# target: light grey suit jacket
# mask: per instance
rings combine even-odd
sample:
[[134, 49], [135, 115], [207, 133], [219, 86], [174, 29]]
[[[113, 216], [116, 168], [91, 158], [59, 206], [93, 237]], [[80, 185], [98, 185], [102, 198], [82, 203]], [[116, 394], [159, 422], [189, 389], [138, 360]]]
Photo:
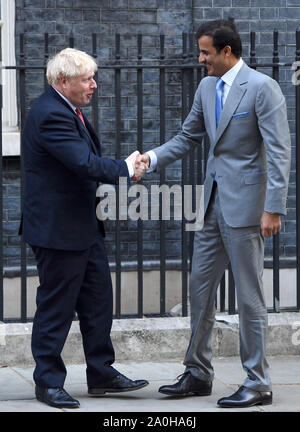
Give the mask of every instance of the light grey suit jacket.
[[157, 170], [184, 156], [191, 148], [201, 143], [204, 131], [209, 136], [210, 146], [204, 190], [205, 213], [208, 206], [215, 173], [217, 177], [220, 204], [226, 223], [233, 227], [242, 227], [260, 225], [260, 220], [264, 210], [274, 213], [286, 214], [286, 204], [290, 165], [291, 147], [285, 100], [278, 83], [269, 77], [250, 68], [245, 63], [238, 73], [229, 92], [220, 117], [218, 128], [216, 128], [215, 110], [216, 98], [216, 77], [206, 77], [201, 81], [195, 94], [193, 105], [189, 114], [184, 122], [180, 133], [163, 145], [154, 149], [157, 159]]

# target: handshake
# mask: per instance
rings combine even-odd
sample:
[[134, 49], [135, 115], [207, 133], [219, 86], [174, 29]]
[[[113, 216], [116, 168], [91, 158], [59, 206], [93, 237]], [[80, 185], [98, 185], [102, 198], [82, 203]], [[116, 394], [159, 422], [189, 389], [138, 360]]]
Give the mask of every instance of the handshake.
[[[149, 168], [150, 166], [150, 158], [148, 154], [147, 153], [143, 154], [140, 154], [140, 152], [136, 150], [136, 151], [129, 155], [125, 160], [127, 164], [128, 168], [131, 175], [131, 179], [136, 181], [140, 180]], [[129, 168], [130, 166], [132, 169]]]

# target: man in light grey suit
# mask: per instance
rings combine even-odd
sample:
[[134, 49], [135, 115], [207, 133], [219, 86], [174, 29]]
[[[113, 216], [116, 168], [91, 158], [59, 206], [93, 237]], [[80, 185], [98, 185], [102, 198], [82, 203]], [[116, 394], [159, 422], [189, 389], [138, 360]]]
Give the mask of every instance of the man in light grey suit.
[[266, 352], [267, 312], [263, 292], [262, 279], [264, 259], [264, 237], [276, 234], [281, 228], [281, 215], [286, 214], [286, 203], [290, 164], [290, 138], [285, 101], [279, 86], [273, 79], [248, 67], [241, 58], [242, 47], [240, 37], [233, 22], [229, 20], [218, 20], [201, 25], [196, 35], [200, 50], [199, 62], [206, 65], [208, 74], [201, 82], [196, 92], [191, 110], [185, 121], [179, 134], [163, 145], [140, 156], [142, 160], [147, 163], [150, 169], [159, 169], [182, 157], [192, 148], [201, 143], [203, 131], [208, 134], [210, 146], [204, 190], [205, 215], [203, 229], [195, 233], [194, 251], [190, 281], [191, 327], [192, 332], [184, 363], [187, 369], [176, 384], [161, 387], [159, 391], [170, 396], [211, 395], [213, 375], [211, 339], [215, 313], [214, 301], [218, 285], [225, 269], [230, 261], [234, 277], [237, 295], [239, 318], [240, 350], [241, 361], [247, 376], [242, 386], [233, 395], [220, 399], [217, 404], [222, 407], [242, 407], [272, 403], [272, 394]]

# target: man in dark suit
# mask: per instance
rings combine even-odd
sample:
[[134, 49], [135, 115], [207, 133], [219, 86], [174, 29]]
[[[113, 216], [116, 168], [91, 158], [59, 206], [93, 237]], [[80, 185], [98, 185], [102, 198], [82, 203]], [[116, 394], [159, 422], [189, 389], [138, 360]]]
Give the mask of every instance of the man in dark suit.
[[78, 316], [87, 366], [87, 377], [88, 393], [95, 396], [110, 392], [120, 392], [140, 389], [149, 383], [144, 380], [132, 381], [113, 368], [114, 351], [110, 337], [113, 303], [111, 277], [103, 240], [104, 233], [103, 224], [96, 217], [96, 190], [98, 183], [118, 184], [119, 177], [132, 177], [137, 179], [145, 172], [145, 164], [135, 162], [137, 151], [124, 160], [115, 160], [101, 157], [100, 142], [88, 120], [81, 114], [79, 107], [88, 104], [97, 86], [94, 77], [97, 66], [93, 58], [81, 51], [67, 48], [48, 61], [47, 76], [50, 86], [36, 101], [31, 108], [24, 127], [22, 141], [26, 183], [23, 211], [22, 232], [25, 240], [32, 248], [36, 258], [40, 282], [37, 292], [37, 308], [32, 329], [32, 350], [36, 365], [34, 372], [37, 399], [52, 406], [74, 408], [79, 407], [79, 402], [71, 397], [63, 388], [66, 372], [61, 353], [76, 311]]

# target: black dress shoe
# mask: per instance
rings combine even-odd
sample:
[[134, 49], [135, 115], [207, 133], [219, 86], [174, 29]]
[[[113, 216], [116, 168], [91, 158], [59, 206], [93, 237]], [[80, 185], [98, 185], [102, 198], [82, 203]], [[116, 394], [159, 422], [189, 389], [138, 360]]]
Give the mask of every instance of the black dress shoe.
[[36, 397], [38, 401], [43, 402], [53, 407], [60, 408], [78, 408], [80, 405], [79, 401], [74, 399], [62, 388], [45, 388], [37, 386], [36, 385], [35, 390]]
[[212, 382], [203, 381], [192, 376], [192, 374], [188, 371], [183, 373], [178, 383], [171, 385], [167, 386], [167, 385], [160, 387], [158, 391], [161, 393], [172, 396], [181, 396], [179, 397], [186, 396], [207, 396], [211, 394], [212, 390]]
[[243, 386], [241, 386], [235, 393], [228, 397], [221, 398], [218, 402], [219, 407], [250, 407], [256, 405], [265, 405], [272, 404], [272, 391], [259, 392]]
[[106, 393], [125, 392], [137, 390], [146, 386], [150, 383], [145, 380], [132, 380], [128, 378], [121, 374], [119, 374], [109, 381], [95, 387], [88, 387], [88, 393], [93, 396], [97, 396], [102, 395]]

